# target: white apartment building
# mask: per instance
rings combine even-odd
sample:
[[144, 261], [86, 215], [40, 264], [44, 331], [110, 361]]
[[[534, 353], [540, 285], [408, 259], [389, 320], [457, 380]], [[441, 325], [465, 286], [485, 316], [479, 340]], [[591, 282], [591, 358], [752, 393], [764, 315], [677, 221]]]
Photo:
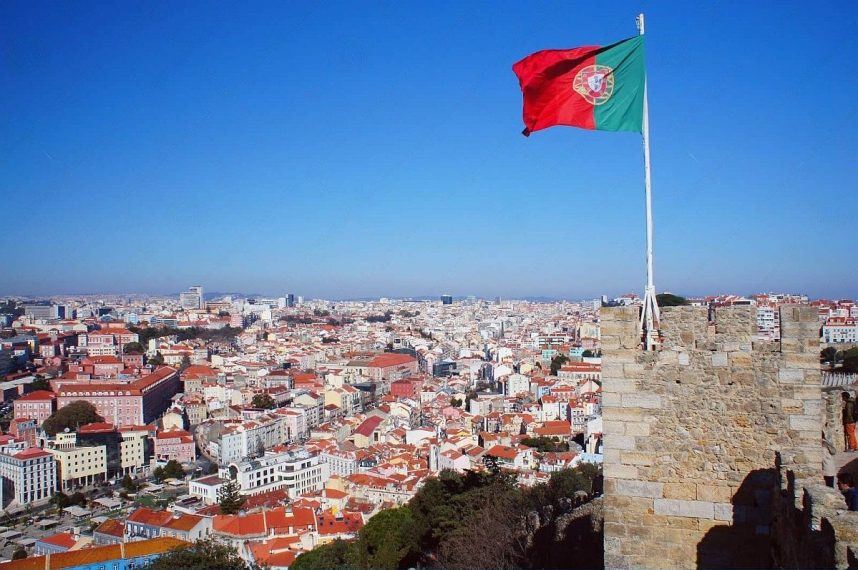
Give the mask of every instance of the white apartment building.
[[770, 306], [757, 306], [757, 334], [761, 339], [770, 340], [776, 340], [780, 338], [780, 312], [778, 307]]
[[842, 343], [858, 343], [858, 319], [847, 317], [829, 317], [826, 321], [822, 328], [822, 338], [823, 342], [831, 344]]
[[210, 476], [195, 480], [190, 483], [189, 492], [192, 496], [198, 496], [210, 504], [217, 501], [217, 494], [224, 481], [231, 480], [238, 482], [242, 495], [254, 495], [284, 488], [292, 499], [306, 492], [322, 490], [330, 475], [329, 465], [321, 460], [318, 455], [312, 455], [303, 449], [295, 452], [275, 453], [268, 453], [263, 457], [246, 461], [234, 462], [219, 469], [218, 476]]
[[504, 390], [504, 394], [507, 396], [516, 396], [528, 393], [530, 389], [530, 378], [524, 375], [514, 373], [506, 377], [503, 382]]
[[4, 509], [13, 502], [18, 505], [28, 505], [49, 500], [53, 495], [56, 489], [56, 463], [53, 455], [39, 448], [29, 448], [19, 451], [10, 449], [8, 453], [0, 453], [0, 508]]
[[358, 471], [358, 459], [356, 451], [332, 449], [320, 453], [320, 460], [328, 464], [329, 468], [329, 475], [336, 475], [346, 477], [355, 473]]
[[280, 444], [284, 442], [284, 416], [272, 416], [266, 415], [254, 420], [249, 420], [226, 424], [217, 440], [209, 442], [209, 452], [218, 458], [221, 465], [239, 461], [245, 458], [259, 455], [265, 450]]
[[329, 465], [321, 461], [319, 455], [312, 455], [304, 449], [296, 452], [286, 453], [287, 459], [278, 465], [278, 470], [292, 499], [304, 493], [322, 490], [330, 476]]

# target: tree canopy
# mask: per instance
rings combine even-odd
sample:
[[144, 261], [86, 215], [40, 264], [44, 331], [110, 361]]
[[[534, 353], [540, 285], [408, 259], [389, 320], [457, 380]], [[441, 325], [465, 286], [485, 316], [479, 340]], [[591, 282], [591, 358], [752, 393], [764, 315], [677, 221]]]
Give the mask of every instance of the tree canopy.
[[235, 514], [239, 512], [244, 504], [246, 499], [240, 495], [240, 486], [236, 481], [230, 480], [221, 486], [218, 496], [218, 501], [220, 508], [221, 514]]
[[124, 353], [144, 353], [145, 349], [143, 345], [139, 342], [130, 342], [124, 345], [123, 350]]
[[43, 423], [43, 428], [48, 435], [53, 436], [67, 428], [72, 431], [76, 431], [79, 426], [96, 422], [105, 422], [104, 418], [98, 414], [94, 405], [88, 401], [82, 400], [75, 400], [66, 406], [58, 410]]
[[688, 304], [688, 300], [683, 297], [676, 295], [668, 293], [662, 293], [656, 295], [656, 300], [659, 307], [680, 306]]
[[186, 570], [249, 570], [254, 567], [247, 564], [232, 545], [218, 541], [212, 538], [199, 540], [189, 545], [180, 547], [167, 552], [141, 567], [144, 570], [175, 570], [180, 568]]
[[153, 477], [158, 481], [162, 481], [166, 479], [183, 479], [185, 475], [184, 470], [179, 462], [171, 459], [166, 463], [164, 467], [156, 467], [153, 471]]
[[48, 391], [52, 391], [52, 387], [48, 380], [41, 376], [37, 376], [35, 380], [30, 384], [31, 391], [43, 390]]
[[251, 405], [255, 408], [264, 409], [272, 409], [276, 407], [276, 403], [274, 399], [270, 394], [266, 393], [260, 393], [254, 395], [252, 399]]
[[858, 347], [855, 347], [848, 350], [843, 353], [842, 362], [843, 362], [842, 366], [844, 371], [850, 373], [858, 373]]
[[[468, 568], [564, 567], [602, 567], [601, 538], [593, 534], [589, 525], [568, 529], [559, 539], [554, 524], [557, 516], [569, 510], [578, 492], [593, 493], [599, 469], [586, 464], [577, 468], [553, 473], [549, 482], [524, 489], [516, 484], [514, 478], [498, 469], [493, 472], [466, 472], [463, 476], [451, 471], [442, 471], [439, 476], [428, 480], [406, 506], [382, 511], [370, 519], [353, 542], [336, 541], [300, 555], [290, 567], [294, 570], [314, 570], [347, 568], [384, 569], [419, 567]], [[541, 521], [537, 528], [531, 525], [535, 515]]]
[[550, 367], [550, 371], [551, 375], [556, 375], [559, 371], [563, 364], [568, 363], [569, 359], [566, 355], [558, 354], [552, 358]]

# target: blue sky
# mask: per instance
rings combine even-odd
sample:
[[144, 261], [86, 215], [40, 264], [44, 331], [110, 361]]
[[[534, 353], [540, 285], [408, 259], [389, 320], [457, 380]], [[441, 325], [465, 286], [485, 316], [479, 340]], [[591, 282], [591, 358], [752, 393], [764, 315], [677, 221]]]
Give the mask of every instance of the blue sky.
[[830, 297], [858, 297], [854, 210], [858, 160], [858, 4], [845, 2], [548, 2], [297, 2], [217, 4], [185, 2], [48, 3], [23, 1], [0, 3], [0, 190], [5, 208], [0, 233], [7, 263], [0, 273], [0, 294], [111, 292], [170, 293], [200, 282], [208, 289], [335, 297], [432, 294], [581, 297], [641, 290], [644, 284], [642, 155], [639, 135], [557, 128], [521, 137], [521, 95], [510, 65], [535, 50], [609, 43], [635, 34], [634, 15], [645, 10], [652, 136], [657, 289], [689, 294], [783, 290]]

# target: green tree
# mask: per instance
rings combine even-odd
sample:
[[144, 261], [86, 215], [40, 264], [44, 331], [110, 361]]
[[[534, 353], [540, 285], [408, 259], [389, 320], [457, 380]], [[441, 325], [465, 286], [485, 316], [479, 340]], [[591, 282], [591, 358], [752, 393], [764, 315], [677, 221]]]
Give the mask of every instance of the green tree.
[[829, 346], [822, 350], [820, 354], [820, 360], [823, 362], [827, 362], [833, 365], [837, 363], [838, 357], [838, 350], [834, 347]]
[[126, 473], [123, 478], [121, 483], [123, 488], [129, 493], [137, 491], [137, 485], [134, 481], [130, 474]]
[[186, 355], [182, 358], [181, 363], [179, 369], [181, 371], [183, 371], [192, 365], [189, 357]]
[[199, 540], [189, 545], [176, 548], [165, 553], [140, 568], [147, 570], [175, 570], [180, 568], [186, 570], [248, 570], [254, 567], [248, 565], [241, 557], [236, 549], [229, 544], [223, 543], [211, 538]]
[[844, 371], [850, 373], [858, 373], [858, 347], [855, 347], [848, 350], [843, 353], [842, 362], [843, 362], [842, 366]]
[[402, 565], [402, 561], [408, 558], [412, 558], [419, 553], [414, 528], [414, 521], [411, 511], [407, 506], [398, 508], [383, 510], [371, 518], [366, 525], [360, 530], [355, 546], [355, 553], [359, 566], [364, 568], [394, 570]]
[[162, 471], [162, 475], [163, 479], [182, 479], [186, 476], [183, 468], [181, 464], [177, 461], [172, 459], [167, 462]]
[[64, 492], [58, 492], [50, 499], [50, 503], [57, 507], [60, 510], [70, 506], [71, 503], [69, 497]]
[[594, 357], [595, 355], [593, 351], [589, 349], [585, 349], [582, 353], [582, 356], [585, 357]]
[[566, 355], [558, 354], [552, 358], [550, 368], [550, 374], [553, 376], [557, 374], [562, 366], [570, 360]]
[[27, 558], [27, 553], [26, 549], [22, 546], [18, 546], [12, 555], [11, 560], [19, 560]]
[[52, 388], [48, 380], [41, 376], [37, 376], [35, 380], [30, 384], [31, 391], [43, 390], [48, 391], [52, 391]]
[[451, 397], [450, 404], [452, 406], [457, 408], [462, 406], [463, 402], [463, 400], [455, 397]]
[[540, 452], [561, 452], [568, 451], [569, 447], [568, 443], [562, 442], [556, 437], [539, 436], [535, 438], [531, 437], [525, 438], [521, 441], [522, 444], [536, 449]]
[[139, 342], [133, 341], [135, 342], [130, 342], [124, 345], [123, 350], [124, 353], [132, 353], [137, 354], [144, 353], [145, 349], [143, 345]]
[[274, 399], [270, 394], [266, 393], [260, 393], [254, 395], [251, 403], [252, 407], [262, 409], [272, 409], [276, 407], [276, 403]]
[[164, 357], [160, 352], [156, 352], [155, 356], [151, 357], [147, 359], [147, 363], [156, 366], [160, 366], [164, 364]]
[[338, 539], [330, 543], [315, 548], [298, 556], [290, 566], [290, 570], [342, 570], [355, 568], [355, 548], [354, 544]]
[[85, 494], [79, 491], [72, 494], [69, 498], [69, 506], [77, 506], [86, 507], [87, 499]]
[[675, 295], [668, 293], [656, 294], [656, 299], [659, 306], [660, 307], [680, 306], [688, 304], [688, 300], [683, 297]]
[[94, 405], [90, 402], [83, 400], [76, 400], [61, 408], [47, 419], [43, 424], [43, 428], [48, 435], [53, 436], [67, 428], [74, 432], [79, 426], [96, 422], [104, 422], [104, 418], [98, 414]]
[[223, 484], [218, 494], [218, 498], [221, 514], [235, 514], [239, 512], [244, 504], [246, 499], [240, 493], [240, 486], [236, 481], [230, 480]]

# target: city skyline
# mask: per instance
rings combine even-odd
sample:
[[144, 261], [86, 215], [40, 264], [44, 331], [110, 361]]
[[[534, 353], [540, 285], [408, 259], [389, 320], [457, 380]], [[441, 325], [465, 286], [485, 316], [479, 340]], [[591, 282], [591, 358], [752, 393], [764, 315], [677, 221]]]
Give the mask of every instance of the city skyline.
[[[559, 129], [521, 138], [521, 96], [510, 65], [534, 50], [614, 41], [634, 35], [635, 2], [602, 7], [510, 4], [491, 12], [472, 6], [361, 8], [344, 4], [204, 10], [202, 5], [72, 8], [10, 3], [0, 7], [3, 21], [9, 23], [0, 102], [10, 111], [1, 148], [4, 195], [25, 197], [52, 215], [19, 215], [0, 229], [2, 243], [36, 235], [54, 256], [68, 254], [73, 262], [18, 263], [0, 276], [0, 295], [114, 291], [179, 292], [187, 283], [204, 282], [213, 290], [278, 291], [281, 283], [316, 297], [416, 296], [429, 292], [511, 297], [584, 298], [643, 289], [643, 186], [640, 137]], [[655, 284], [658, 289], [688, 294], [785, 290], [826, 298], [857, 297], [858, 268], [847, 262], [852, 241], [847, 207], [855, 179], [856, 115], [849, 99], [856, 86], [855, 45], [849, 40], [857, 15], [846, 5], [759, 4], [743, 5], [741, 21], [728, 6], [654, 6], [647, 11], [655, 225]], [[837, 76], [837, 86], [821, 96], [815, 78]]]

